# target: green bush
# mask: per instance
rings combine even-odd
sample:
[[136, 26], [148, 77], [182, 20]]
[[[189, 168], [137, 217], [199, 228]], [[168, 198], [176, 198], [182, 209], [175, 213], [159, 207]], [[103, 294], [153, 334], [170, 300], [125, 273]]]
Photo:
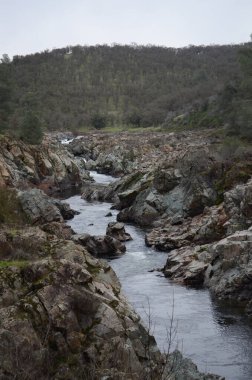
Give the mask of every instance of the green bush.
[[42, 140], [43, 134], [41, 126], [41, 123], [38, 117], [34, 112], [30, 111], [28, 111], [25, 116], [25, 117], [21, 126], [20, 137], [23, 141], [29, 144], [40, 144]]

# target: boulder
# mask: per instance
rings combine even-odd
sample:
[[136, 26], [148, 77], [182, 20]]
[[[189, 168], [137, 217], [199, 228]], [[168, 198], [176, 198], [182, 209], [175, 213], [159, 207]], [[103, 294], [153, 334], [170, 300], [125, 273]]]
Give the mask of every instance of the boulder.
[[252, 277], [252, 230], [245, 230], [243, 231], [237, 231], [235, 234], [231, 235], [215, 244], [210, 247], [209, 251], [212, 257], [212, 261], [208, 267], [205, 278], [205, 285], [209, 287], [216, 297], [220, 299], [228, 300], [237, 302], [243, 305], [249, 311], [252, 295], [251, 281]]
[[165, 276], [170, 278], [179, 283], [186, 284], [184, 285], [203, 286], [205, 278], [205, 273], [212, 258], [211, 254], [207, 252], [208, 246], [197, 246], [195, 247], [184, 247], [173, 251], [168, 254], [168, 258], [166, 264], [164, 268], [164, 272]]
[[252, 290], [251, 286], [252, 272], [252, 229], [250, 230], [237, 231], [236, 233], [225, 238], [216, 243], [199, 246], [189, 246], [174, 250], [168, 254], [167, 262], [164, 268], [164, 274], [174, 280], [187, 285], [207, 286], [215, 297], [221, 300], [229, 301], [234, 305], [244, 307], [246, 313], [251, 317], [251, 308]]
[[50, 237], [39, 227], [18, 227], [14, 228], [10, 228], [6, 227], [2, 229], [0, 236], [0, 260], [10, 260], [14, 261], [25, 260], [34, 260], [42, 257], [46, 255], [50, 249], [50, 240], [52, 243], [53, 239], [51, 235]]
[[[151, 191], [151, 189], [147, 189], [140, 192], [136, 197], [134, 201], [132, 206], [122, 209], [117, 216], [117, 220], [123, 222], [132, 222], [142, 226], [148, 226], [152, 224], [161, 214], [161, 203], [159, 197], [157, 193]], [[120, 193], [119, 196], [120, 199]]]
[[126, 252], [126, 248], [123, 243], [109, 235], [101, 236], [92, 236], [88, 234], [79, 234], [73, 236], [73, 240], [81, 244], [87, 249], [89, 253], [96, 257], [108, 257], [119, 256]]
[[94, 183], [87, 182], [85, 181], [82, 186], [82, 193], [81, 197], [86, 200], [89, 201], [103, 201], [107, 200], [109, 191], [106, 185], [102, 184]]
[[110, 222], [108, 225], [106, 232], [106, 236], [110, 236], [120, 241], [121, 242], [132, 240], [132, 238], [130, 234], [125, 231], [125, 227], [123, 223], [115, 222]]
[[71, 209], [68, 204], [62, 202], [58, 200], [52, 198], [46, 195], [42, 190], [36, 189], [32, 189], [18, 193], [18, 198], [20, 202], [22, 208], [24, 212], [27, 216], [29, 220], [32, 224], [41, 224], [53, 222], [63, 222], [64, 219], [71, 219], [77, 212]]
[[125, 177], [121, 180], [121, 183], [117, 183], [116, 185], [117, 187], [116, 191], [117, 191], [120, 202], [120, 208], [125, 208], [131, 206], [135, 200], [138, 195], [143, 191], [149, 188], [152, 182], [153, 178], [153, 173], [148, 173], [136, 172], [132, 174]]
[[56, 199], [50, 198], [55, 206], [58, 208], [64, 220], [69, 220], [73, 218], [75, 217], [73, 216], [80, 214], [80, 212], [75, 210], [71, 209], [68, 203], [60, 201]]

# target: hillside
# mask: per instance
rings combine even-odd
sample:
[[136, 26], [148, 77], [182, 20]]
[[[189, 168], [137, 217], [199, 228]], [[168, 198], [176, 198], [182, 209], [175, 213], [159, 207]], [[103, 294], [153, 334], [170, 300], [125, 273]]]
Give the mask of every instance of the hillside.
[[134, 127], [142, 127], [155, 126], [162, 124], [170, 114], [194, 104], [202, 104], [210, 97], [221, 91], [227, 82], [236, 82], [241, 76], [237, 55], [241, 45], [213, 46], [192, 46], [180, 49], [151, 46], [142, 46], [100, 45], [98, 46], [78, 46], [52, 50], [25, 56], [14, 56], [11, 62], [5, 57], [0, 66], [1, 104], [12, 110], [10, 122], [12, 129], [18, 129], [23, 116], [24, 110], [28, 108], [38, 112], [45, 127], [50, 130], [80, 130], [87, 127], [101, 128], [114, 125], [130, 125]]

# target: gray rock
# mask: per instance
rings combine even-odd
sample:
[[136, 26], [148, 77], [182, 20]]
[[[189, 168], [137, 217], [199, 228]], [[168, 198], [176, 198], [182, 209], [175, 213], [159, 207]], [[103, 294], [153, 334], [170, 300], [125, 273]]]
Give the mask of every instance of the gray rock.
[[126, 248], [124, 244], [118, 240], [112, 237], [107, 235], [103, 236], [92, 236], [88, 234], [81, 234], [79, 235], [74, 235], [73, 240], [78, 242], [84, 246], [88, 251], [90, 253], [96, 257], [106, 257], [119, 256], [126, 252]]
[[72, 218], [80, 212], [72, 210], [68, 204], [48, 196], [41, 190], [37, 189], [33, 189], [17, 193], [20, 201], [21, 206], [24, 212], [27, 216], [29, 220], [32, 224], [41, 224], [53, 222], [63, 222], [63, 220], [67, 220]]
[[147, 246], [153, 246], [159, 250], [168, 251], [194, 243], [199, 244], [204, 244], [216, 241], [224, 237], [226, 233], [225, 221], [228, 220], [222, 205], [220, 206], [214, 206], [210, 208], [205, 208], [203, 214], [191, 218], [181, 219], [180, 216], [174, 225], [174, 218], [176, 217], [169, 218], [163, 221], [162, 226], [154, 228], [150, 232], [146, 234], [145, 241]]
[[37, 189], [28, 190], [23, 192], [19, 192], [18, 197], [22, 206], [23, 210], [33, 225], [34, 224], [42, 224], [56, 221], [57, 222], [63, 222], [63, 217], [59, 209], [54, 203], [42, 190]]
[[250, 180], [245, 184], [237, 185], [232, 189], [224, 193], [224, 207], [229, 218], [228, 225], [227, 223], [228, 234], [231, 234], [238, 230], [246, 229], [252, 225], [252, 180]]
[[238, 301], [246, 306], [250, 303], [252, 296], [251, 284], [252, 274], [252, 231], [246, 230], [242, 231], [239, 231], [211, 246], [209, 250], [212, 256], [212, 260], [206, 272], [205, 283], [213, 292], [218, 298], [234, 301]]
[[205, 273], [212, 259], [211, 255], [207, 253], [208, 246], [201, 247], [198, 246], [194, 247], [187, 247], [174, 250], [169, 254], [164, 270], [164, 275], [180, 283], [187, 285], [203, 285], [205, 278]]
[[164, 170], [166, 169], [157, 170], [154, 175], [154, 179], [153, 184], [156, 189], [161, 193], [166, 193], [170, 191], [177, 186], [178, 186], [181, 180], [182, 176], [178, 169], [171, 168], [169, 169]]
[[132, 238], [130, 234], [125, 231], [125, 227], [123, 223], [116, 222], [112, 222], [110, 223], [109, 223], [106, 231], [106, 235], [111, 236], [121, 242], [132, 240]]

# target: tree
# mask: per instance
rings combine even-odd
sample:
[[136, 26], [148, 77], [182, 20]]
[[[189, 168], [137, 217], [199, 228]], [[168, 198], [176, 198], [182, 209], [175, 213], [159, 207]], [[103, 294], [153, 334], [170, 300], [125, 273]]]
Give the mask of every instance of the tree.
[[250, 140], [252, 139], [252, 47], [246, 47], [239, 52], [239, 56], [243, 77], [239, 88], [238, 95], [235, 100], [235, 123], [237, 124], [240, 135]]
[[96, 114], [91, 118], [91, 123], [94, 128], [98, 129], [102, 129], [106, 127], [107, 121], [106, 117], [104, 115]]
[[27, 143], [37, 145], [35, 144], [40, 144], [42, 140], [43, 134], [41, 126], [41, 123], [38, 117], [34, 112], [30, 111], [28, 111], [25, 116], [23, 122], [21, 126], [21, 130], [20, 137], [23, 141]]
[[10, 78], [10, 67], [9, 62], [5, 54], [3, 57], [0, 61], [3, 63], [0, 63], [0, 132], [4, 132], [8, 127], [9, 115], [10, 117], [11, 111], [12, 89]]
[[5, 64], [9, 64], [11, 61], [8, 55], [9, 54], [3, 54], [1, 60], [1, 62]]

